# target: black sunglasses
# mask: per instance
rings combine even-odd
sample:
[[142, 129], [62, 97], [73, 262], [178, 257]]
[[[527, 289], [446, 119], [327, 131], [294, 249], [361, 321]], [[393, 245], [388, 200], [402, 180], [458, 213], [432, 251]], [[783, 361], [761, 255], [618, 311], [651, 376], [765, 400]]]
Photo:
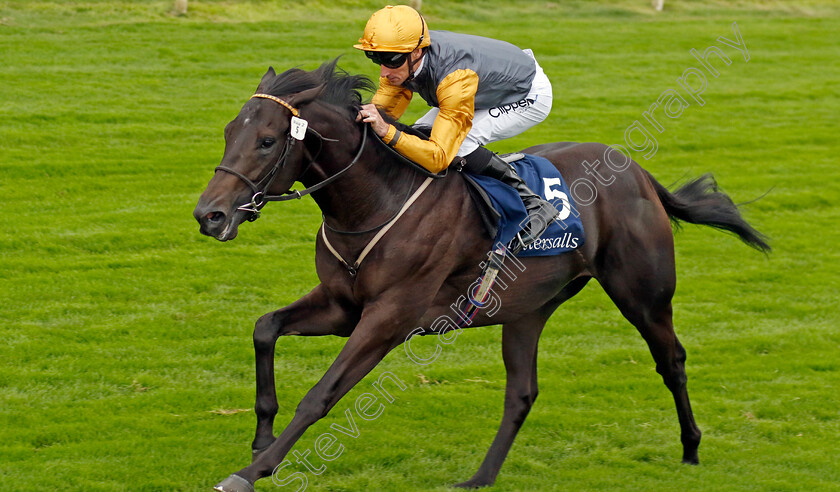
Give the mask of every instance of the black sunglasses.
[[387, 52], [365, 51], [366, 56], [375, 63], [391, 69], [397, 69], [403, 65], [408, 57], [409, 53]]

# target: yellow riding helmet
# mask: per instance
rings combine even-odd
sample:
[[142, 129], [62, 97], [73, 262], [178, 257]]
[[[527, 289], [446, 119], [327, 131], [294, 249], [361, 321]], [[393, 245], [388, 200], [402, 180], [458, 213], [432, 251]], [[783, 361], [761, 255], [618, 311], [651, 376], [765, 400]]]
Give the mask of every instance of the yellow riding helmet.
[[429, 30], [421, 14], [411, 7], [406, 5], [388, 6], [374, 13], [367, 22], [363, 35], [359, 40], [359, 44], [353, 45], [357, 50], [371, 51], [408, 53], [418, 48], [423, 48], [430, 45]]

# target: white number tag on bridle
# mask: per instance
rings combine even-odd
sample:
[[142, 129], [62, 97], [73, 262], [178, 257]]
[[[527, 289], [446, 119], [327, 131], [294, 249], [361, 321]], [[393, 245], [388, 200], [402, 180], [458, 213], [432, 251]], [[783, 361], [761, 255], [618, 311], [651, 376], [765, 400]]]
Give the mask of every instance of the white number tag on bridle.
[[290, 133], [292, 137], [298, 140], [303, 140], [305, 136], [308, 125], [307, 120], [302, 119], [292, 115], [291, 122]]

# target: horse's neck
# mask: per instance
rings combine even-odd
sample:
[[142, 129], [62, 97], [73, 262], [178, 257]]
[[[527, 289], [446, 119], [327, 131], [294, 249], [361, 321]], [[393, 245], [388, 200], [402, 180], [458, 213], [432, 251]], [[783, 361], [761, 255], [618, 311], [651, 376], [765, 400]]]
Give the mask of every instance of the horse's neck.
[[[410, 192], [420, 184], [416, 171], [399, 162], [376, 141], [374, 136], [368, 135], [360, 159], [346, 173], [323, 189], [313, 194], [329, 225], [342, 230], [353, 231], [365, 230], [379, 225], [398, 212]], [[357, 153], [361, 140], [361, 130], [345, 133], [339, 144], [327, 144], [310, 172], [305, 177], [304, 185], [309, 186], [339, 172], [351, 163]]]

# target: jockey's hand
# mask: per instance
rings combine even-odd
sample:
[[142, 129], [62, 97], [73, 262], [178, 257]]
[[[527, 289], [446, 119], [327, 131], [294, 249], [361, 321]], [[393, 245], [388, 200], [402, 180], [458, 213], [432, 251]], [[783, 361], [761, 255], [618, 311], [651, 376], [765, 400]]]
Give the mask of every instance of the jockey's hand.
[[355, 121], [362, 121], [370, 124], [374, 132], [381, 138], [385, 137], [388, 131], [390, 125], [383, 120], [381, 115], [375, 105], [371, 104], [364, 104], [362, 107]]

